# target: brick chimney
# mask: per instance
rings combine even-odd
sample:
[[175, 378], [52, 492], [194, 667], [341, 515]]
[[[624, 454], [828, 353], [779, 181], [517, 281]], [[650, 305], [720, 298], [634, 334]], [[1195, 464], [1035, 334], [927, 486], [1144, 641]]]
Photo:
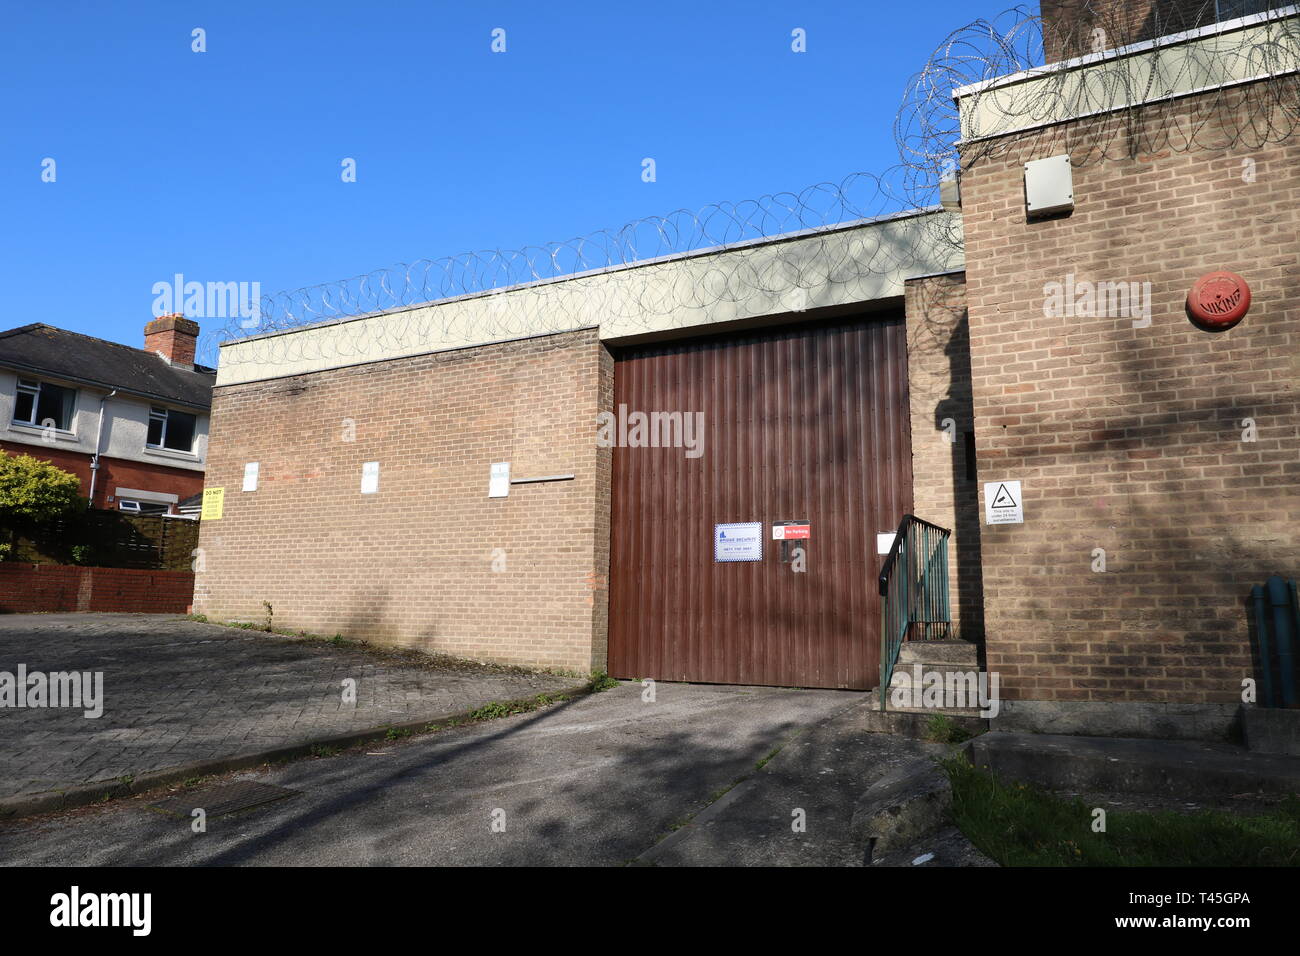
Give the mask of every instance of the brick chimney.
[[162, 316], [148, 323], [144, 330], [144, 349], [157, 354], [170, 364], [192, 367], [194, 363], [199, 326], [196, 322], [185, 318], [183, 314], [176, 313]]

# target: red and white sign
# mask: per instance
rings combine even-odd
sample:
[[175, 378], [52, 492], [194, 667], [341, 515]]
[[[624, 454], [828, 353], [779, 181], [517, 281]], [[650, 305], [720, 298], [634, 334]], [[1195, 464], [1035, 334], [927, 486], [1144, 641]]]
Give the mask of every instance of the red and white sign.
[[790, 525], [774, 525], [772, 529], [773, 533], [773, 540], [781, 540], [806, 539], [810, 538], [810, 524], [792, 524]]

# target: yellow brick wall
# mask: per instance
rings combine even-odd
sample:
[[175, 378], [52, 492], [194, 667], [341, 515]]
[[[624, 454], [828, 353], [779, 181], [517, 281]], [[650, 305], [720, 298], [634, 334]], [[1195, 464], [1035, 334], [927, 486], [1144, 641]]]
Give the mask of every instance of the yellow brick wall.
[[[963, 196], [974, 409], [981, 481], [1024, 480], [1025, 525], [983, 526], [981, 540], [989, 667], [999, 671], [1009, 700], [1229, 702], [1240, 699], [1241, 681], [1252, 674], [1247, 602], [1250, 587], [1273, 573], [1298, 574], [1300, 563], [1300, 143], [1109, 157], [1074, 169], [1075, 212], [1043, 221], [1026, 222], [1022, 163], [1057, 148], [1030, 136], [997, 159], [983, 158], [964, 171]], [[1137, 329], [1129, 317], [1045, 317], [1045, 286], [1073, 273], [1077, 280], [1151, 282], [1151, 327]], [[1187, 292], [1199, 275], [1222, 268], [1238, 272], [1251, 284], [1255, 302], [1242, 325], [1217, 335], [1194, 327], [1183, 310]], [[1169, 114], [1151, 110], [1134, 140], [1121, 130], [1115, 141], [1146, 141]], [[1091, 570], [1097, 547], [1106, 550], [1106, 573]], [[1257, 423], [1258, 441], [1242, 441], [1247, 417]], [[1167, 110], [1200, 109], [1203, 104], [1180, 100]]]
[[[224, 517], [202, 524], [203, 570], [196, 576], [195, 609], [216, 619], [262, 620], [264, 599], [273, 605], [275, 625], [468, 657], [578, 671], [604, 667], [608, 550], [609, 451], [595, 447], [596, 414], [611, 400], [612, 362], [593, 331], [583, 331], [215, 389], [207, 488], [225, 487]], [[508, 499], [488, 499], [489, 465], [509, 460], [515, 479], [573, 473], [576, 480], [512, 486]], [[363, 462], [380, 462], [379, 493], [360, 493]], [[261, 464], [258, 491], [241, 492], [245, 462]]]
[[908, 281], [905, 294], [908, 349], [908, 376], [915, 513], [919, 518], [952, 530], [949, 542], [950, 597], [955, 636], [979, 643], [983, 638], [983, 604], [980, 551], [980, 518], [977, 480], [969, 477], [971, 465], [968, 439], [974, 428], [971, 388], [969, 341], [964, 274], [958, 273]]

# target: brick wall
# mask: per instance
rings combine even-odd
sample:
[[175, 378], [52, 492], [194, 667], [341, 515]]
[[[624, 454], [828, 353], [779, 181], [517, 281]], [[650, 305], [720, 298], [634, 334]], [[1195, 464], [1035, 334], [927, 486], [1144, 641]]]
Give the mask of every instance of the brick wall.
[[[204, 472], [125, 460], [101, 455], [99, 476], [96, 483], [93, 507], [111, 509], [117, 508], [116, 500], [108, 501], [117, 487], [177, 495], [180, 501], [201, 492], [204, 484]], [[0, 450], [16, 455], [25, 454], [49, 463], [78, 477], [81, 482], [81, 495], [90, 495], [91, 455], [37, 445], [16, 442], [0, 441]]]
[[983, 603], [980, 550], [980, 521], [977, 480], [969, 476], [974, 464], [970, 443], [974, 427], [971, 388], [969, 341], [964, 274], [957, 273], [906, 282], [906, 314], [908, 345], [908, 376], [915, 512], [918, 517], [952, 530], [949, 545], [949, 570], [954, 632], [963, 639], [979, 642], [983, 640]]
[[171, 314], [157, 318], [146, 324], [144, 331], [144, 350], [158, 354], [173, 364], [186, 365], [193, 365], [195, 359], [197, 338], [200, 329], [197, 323], [178, 314]]
[[[263, 600], [272, 603], [275, 624], [477, 658], [582, 671], [603, 667], [608, 561], [608, 451], [595, 448], [596, 414], [611, 401], [612, 363], [592, 330], [388, 361], [215, 390], [207, 488], [225, 488], [224, 517], [202, 522], [203, 568], [196, 586], [196, 609], [218, 619], [263, 620]], [[488, 499], [489, 465], [509, 460], [514, 479], [574, 473], [573, 481], [513, 485], [507, 499]], [[380, 462], [379, 493], [360, 494], [362, 463]], [[260, 486], [256, 492], [240, 492], [245, 462], [260, 462]]]
[[195, 577], [192, 572], [29, 564], [3, 561], [0, 565], [0, 613], [77, 612], [187, 613], [191, 604]]
[[[1025, 525], [984, 526], [981, 537], [988, 663], [1002, 674], [1004, 696], [1012, 700], [1233, 702], [1252, 669], [1246, 603], [1251, 585], [1274, 573], [1300, 573], [1300, 246], [1300, 144], [1117, 157], [1074, 169], [1075, 212], [1044, 221], [1025, 221], [1022, 162], [1044, 152], [1030, 137], [1000, 159], [983, 158], [964, 172], [963, 196], [974, 409], [981, 481], [1023, 479]], [[1145, 329], [1122, 317], [1045, 318], [1045, 284], [1065, 279], [1151, 282], [1153, 322]], [[1187, 290], [1199, 275], [1220, 268], [1242, 273], [1255, 293], [1251, 312], [1240, 326], [1217, 335], [1194, 328], [1183, 311]], [[1258, 425], [1258, 441], [1242, 441], [1247, 417]], [[1097, 548], [1105, 549], [1106, 572], [1091, 570]], [[1197, 109], [1204, 104], [1180, 100], [1172, 109]], [[1137, 143], [1153, 134], [1149, 128], [1133, 131]], [[1168, 120], [1156, 112], [1147, 125]]]
[[1045, 60], [1049, 63], [1206, 26], [1217, 21], [1215, 0], [1043, 0], [1040, 4]]
[[[591, 594], [592, 660], [594, 669], [606, 670], [608, 645], [609, 579], [611, 544], [612, 482], [612, 449], [597, 448], [595, 462], [593, 568]], [[604, 345], [597, 345], [598, 375], [597, 410], [612, 410], [614, 405], [614, 385], [615, 363], [611, 352]]]

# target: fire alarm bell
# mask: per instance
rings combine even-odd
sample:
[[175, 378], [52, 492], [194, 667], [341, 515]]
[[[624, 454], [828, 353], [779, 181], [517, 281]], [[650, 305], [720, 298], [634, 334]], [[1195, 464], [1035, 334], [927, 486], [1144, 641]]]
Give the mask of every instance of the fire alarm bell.
[[1193, 285], [1187, 300], [1187, 309], [1192, 318], [1198, 325], [1215, 330], [1227, 329], [1241, 321], [1251, 305], [1251, 291], [1245, 280], [1237, 274], [1226, 271], [1215, 271], [1202, 276]]

